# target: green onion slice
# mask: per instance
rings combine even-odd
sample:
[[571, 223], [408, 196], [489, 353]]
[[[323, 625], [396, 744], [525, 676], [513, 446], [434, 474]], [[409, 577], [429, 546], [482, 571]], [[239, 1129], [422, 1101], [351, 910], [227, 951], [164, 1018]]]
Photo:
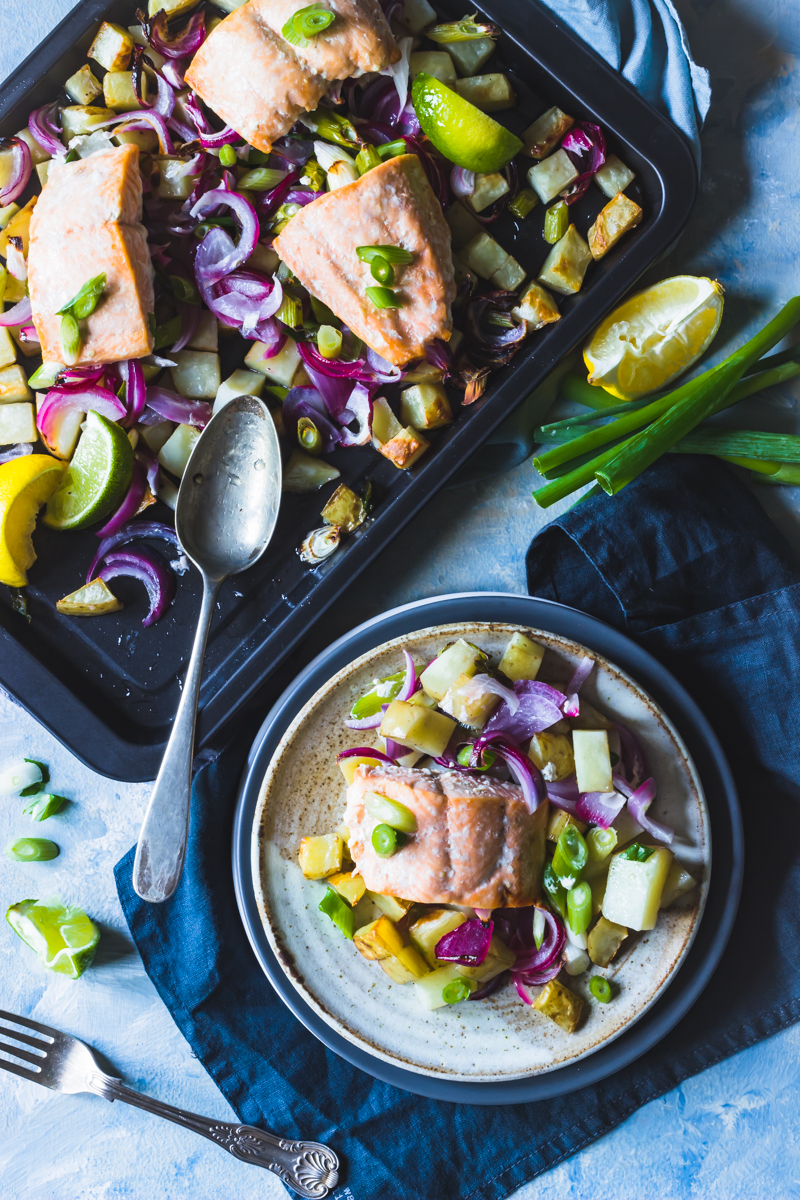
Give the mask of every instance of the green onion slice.
[[332, 24], [336, 16], [335, 12], [313, 5], [297, 11], [282, 28], [282, 35], [291, 44], [300, 46], [305, 45], [308, 40], [320, 34]]
[[576, 827], [568, 824], [562, 831], [558, 839], [552, 862], [552, 869], [556, 877], [567, 890], [571, 889], [575, 884], [588, 859], [588, 849], [584, 839]]
[[589, 989], [593, 997], [602, 1003], [607, 1003], [611, 1001], [612, 997], [612, 991], [609, 981], [602, 976], [597, 975], [590, 978]]
[[308, 453], [314, 455], [319, 455], [322, 451], [323, 445], [321, 436], [317, 427], [311, 419], [303, 416], [298, 422], [297, 433], [299, 445]]
[[468, 999], [475, 989], [476, 985], [473, 981], [463, 977], [452, 980], [443, 988], [442, 995], [443, 1000], [448, 1004], [454, 1004]]
[[338, 359], [341, 353], [343, 338], [340, 330], [328, 324], [321, 324], [317, 332], [317, 346], [321, 355], [327, 359]]
[[393, 284], [395, 278], [393, 266], [380, 256], [375, 256], [370, 263], [371, 274], [380, 284], [389, 285]]
[[654, 852], [654, 848], [641, 845], [640, 843], [634, 842], [619, 854], [620, 858], [630, 861], [643, 862], [647, 861]]
[[376, 258], [380, 258], [391, 264], [411, 264], [414, 260], [414, 254], [400, 247], [391, 245], [377, 245], [373, 246], [361, 246], [356, 248], [356, 252], [360, 260], [369, 264]]
[[417, 821], [415, 816], [409, 808], [403, 804], [390, 798], [375, 792], [370, 792], [365, 795], [364, 804], [367, 811], [377, 820], [389, 826], [395, 830], [407, 833], [414, 833], [417, 829]]
[[284, 180], [287, 173], [281, 170], [263, 167], [255, 167], [243, 174], [237, 183], [237, 190], [262, 191], [270, 191]]
[[65, 358], [68, 363], [72, 361], [77, 357], [81, 342], [79, 326], [75, 318], [70, 312], [62, 316], [60, 332], [61, 343]]
[[486, 22], [478, 22], [476, 18], [477, 14], [473, 14], [472, 17], [466, 17], [459, 21], [435, 25], [425, 31], [424, 36], [436, 43], [445, 44], [498, 37], [499, 30], [496, 25]]
[[102, 273], [87, 281], [69, 303], [57, 311], [56, 315], [70, 315], [79, 320], [88, 317], [94, 310], [106, 286], [106, 274]]
[[28, 797], [28, 802], [23, 809], [24, 814], [30, 816], [32, 820], [43, 821], [61, 810], [66, 801], [66, 797], [48, 793], [44, 791], [40, 791]]
[[375, 148], [380, 159], [385, 161], [393, 157], [405, 154], [407, 151], [407, 145], [404, 139], [397, 139], [397, 140], [377, 146]]
[[398, 847], [398, 836], [395, 830], [386, 824], [378, 824], [373, 831], [371, 840], [373, 848], [380, 857], [391, 857], [395, 852]]
[[280, 306], [275, 314], [276, 319], [280, 321], [289, 328], [296, 329], [302, 325], [302, 306], [300, 301], [284, 292], [283, 298]]
[[200, 300], [199, 293], [194, 283], [182, 276], [176, 275], [170, 275], [169, 278], [173, 293], [178, 300], [191, 305], [200, 305]]
[[391, 309], [403, 307], [403, 302], [399, 296], [388, 287], [379, 286], [366, 288], [366, 295], [378, 309]]
[[14, 860], [20, 862], [35, 862], [52, 860], [59, 855], [59, 848], [56, 843], [46, 839], [32, 838], [21, 838], [8, 848], [7, 855]]
[[349, 941], [353, 939], [355, 920], [353, 911], [343, 898], [329, 886], [319, 905], [319, 910], [328, 915], [333, 922]]
[[592, 895], [590, 886], [587, 882], [583, 881], [578, 883], [567, 892], [567, 918], [569, 926], [573, 933], [580, 934], [586, 931], [591, 920], [592, 912]]
[[236, 152], [231, 145], [227, 144], [220, 147], [219, 156], [220, 164], [225, 167], [231, 167], [235, 165], [237, 160]]

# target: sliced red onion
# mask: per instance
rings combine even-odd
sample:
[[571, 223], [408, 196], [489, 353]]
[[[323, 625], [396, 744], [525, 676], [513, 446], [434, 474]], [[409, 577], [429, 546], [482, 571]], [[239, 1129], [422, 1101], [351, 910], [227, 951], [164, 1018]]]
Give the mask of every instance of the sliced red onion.
[[105, 581], [121, 576], [128, 576], [140, 580], [146, 587], [150, 602], [150, 608], [142, 623], [146, 627], [158, 621], [172, 602], [176, 589], [175, 576], [160, 556], [149, 548], [142, 547], [135, 550], [125, 550], [113, 551], [106, 556], [105, 563], [96, 576]]
[[18, 333], [21, 342], [33, 345], [41, 345], [34, 325], [24, 325], [19, 328]]
[[576, 815], [582, 820], [590, 824], [597, 825], [604, 829], [609, 828], [626, 803], [626, 796], [614, 791], [606, 793], [601, 792], [585, 793], [581, 794], [576, 807]]
[[137, 540], [150, 538], [164, 540], [180, 551], [180, 545], [175, 530], [162, 522], [154, 521], [141, 520], [129, 522], [119, 527], [112, 535], [104, 537], [93, 559], [87, 574], [86, 582], [89, 583], [95, 576], [96, 569], [110, 551], [117, 547]]
[[383, 69], [380, 74], [390, 76], [393, 80], [399, 102], [398, 112], [402, 110], [407, 103], [410, 68], [410, 57], [413, 41], [412, 37], [401, 37], [397, 43], [401, 55], [399, 60]]
[[397, 760], [410, 753], [409, 748], [400, 744], [390, 739], [386, 738], [384, 741], [386, 752], [389, 756], [392, 762], [396, 762]]
[[449, 378], [453, 365], [453, 355], [448, 344], [442, 338], [436, 338], [426, 346], [425, 353], [426, 361], [441, 370], [445, 379]]
[[285, 200], [287, 204], [291, 203], [305, 206], [319, 198], [324, 194], [322, 191], [316, 191], [310, 188], [303, 187], [299, 188], [292, 188], [286, 193]]
[[588, 122], [577, 122], [562, 139], [560, 148], [565, 151], [575, 167], [580, 173], [564, 196], [567, 205], [573, 204], [584, 195], [593, 177], [602, 168], [606, 158], [606, 143], [602, 129], [598, 125]]
[[6, 267], [10, 275], [20, 282], [25, 282], [27, 278], [27, 264], [23, 252], [23, 243], [21, 237], [12, 236], [7, 239], [5, 252], [6, 256]]
[[493, 977], [481, 987], [469, 996], [467, 1000], [474, 1001], [479, 1001], [487, 998], [500, 988], [505, 981], [507, 972], [503, 972]]
[[175, 93], [161, 72], [152, 66], [151, 72], [156, 84], [156, 97], [149, 106], [152, 111], [158, 113], [166, 120], [172, 117], [175, 106]]
[[547, 684], [529, 680], [517, 680], [514, 684], [514, 691], [519, 700], [518, 708], [513, 713], [505, 702], [492, 714], [483, 732], [502, 732], [520, 743], [552, 726], [562, 719], [562, 706], [566, 699], [563, 693]]
[[[198, 138], [198, 136], [195, 130], [172, 115], [167, 120], [168, 129], [177, 134], [180, 141], [184, 143], [190, 143]], [[182, 233], [184, 231], [179, 228], [177, 232]], [[191, 233], [191, 229], [185, 232]]]
[[308, 140], [291, 137], [287, 135], [274, 142], [272, 146], [272, 153], [297, 166], [303, 166], [313, 154], [313, 143]]
[[562, 713], [565, 718], [576, 718], [580, 716], [580, 700], [577, 693], [573, 693], [568, 695], [562, 707]]
[[163, 64], [160, 69], [161, 73], [169, 85], [176, 90], [180, 90], [185, 87], [185, 72], [188, 67], [188, 62], [183, 59], [168, 59]]
[[381, 384], [396, 383], [402, 379], [403, 373], [399, 367], [391, 363], [370, 347], [366, 347], [366, 359], [375, 376], [376, 381]]
[[210, 150], [219, 149], [223, 146], [242, 140], [242, 135], [236, 130], [230, 126], [226, 126], [221, 131], [209, 133], [201, 132], [199, 135], [199, 139], [203, 147]]
[[653, 837], [668, 844], [673, 841], [675, 834], [672, 828], [648, 817], [647, 811], [656, 794], [656, 786], [654, 781], [651, 777], [638, 787], [628, 798], [627, 802], [629, 810], [635, 821]]
[[163, 419], [204, 428], [211, 419], [212, 405], [206, 401], [187, 399], [175, 393], [159, 387], [149, 387], [146, 391], [147, 407]]
[[562, 965], [560, 960], [552, 966], [539, 972], [519, 973], [512, 971], [511, 977], [517, 991], [526, 1004], [532, 1004], [532, 999], [527, 991], [527, 987], [537, 987], [542, 986], [554, 979], [560, 972]]
[[577, 801], [580, 795], [575, 776], [565, 780], [556, 782], [547, 782], [548, 792], [557, 797], [573, 801]]
[[226, 276], [217, 283], [201, 289], [204, 301], [220, 320], [229, 327], [239, 328], [244, 337], [263, 341], [268, 344], [277, 340], [274, 332], [277, 327], [270, 319], [279, 309], [283, 299], [283, 290], [280, 281], [250, 270], [240, 270]]
[[476, 177], [475, 172], [458, 166], [454, 166], [450, 175], [450, 185], [453, 192], [457, 198], [462, 199], [470, 197], [474, 193], [476, 182]]
[[126, 121], [130, 129], [153, 128], [158, 136], [161, 155], [174, 156], [175, 149], [164, 117], [159, 113], [151, 109], [143, 109], [118, 115], [97, 126], [98, 129], [121, 124]]
[[[208, 232], [198, 250], [195, 262], [195, 271], [198, 283], [202, 288], [215, 283], [242, 265], [254, 252], [258, 242], [259, 222], [255, 209], [244, 197], [223, 188], [218, 188], [203, 194], [191, 208], [190, 217], [196, 217], [223, 204], [231, 208], [241, 228], [240, 238], [235, 247], [229, 235], [224, 235], [228, 242], [227, 252], [220, 256], [219, 248], [225, 244], [216, 236], [225, 232], [219, 226]], [[207, 252], [202, 253], [209, 242]]]
[[479, 674], [474, 676], [461, 686], [459, 690], [470, 699], [478, 699], [482, 694], [489, 693], [496, 695], [505, 701], [512, 716], [520, 706], [520, 701], [513, 689], [503, 685], [497, 680], [487, 674]]
[[[551, 967], [562, 953], [566, 940], [566, 932], [563, 925], [549, 909], [539, 906], [531, 906], [520, 910], [516, 928], [509, 944], [516, 955], [513, 971], [520, 974], [543, 971]], [[537, 949], [534, 933], [534, 917], [536, 913], [542, 914], [545, 924], [544, 936]]]
[[200, 322], [201, 309], [198, 304], [188, 304], [178, 301], [177, 305], [181, 318], [181, 328], [179, 337], [170, 349], [170, 353], [174, 354], [185, 348], [194, 336]]
[[344, 724], [351, 729], [360, 730], [374, 729], [379, 727], [383, 719], [383, 711], [386, 706], [382, 706], [380, 711], [372, 716], [360, 719], [346, 718]]
[[524, 801], [530, 813], [535, 812], [539, 805], [547, 800], [547, 788], [541, 772], [530, 759], [503, 733], [484, 730], [474, 742], [472, 758], [475, 764], [479, 763], [483, 751], [488, 745], [505, 762], [512, 776], [521, 789]]
[[[511, 316], [511, 320], [515, 322], [512, 327], [501, 327], [490, 322], [488, 317], [492, 311], [509, 315], [511, 304], [506, 293], [495, 294], [491, 296], [478, 296], [468, 304], [465, 333], [471, 344], [470, 348], [473, 353], [480, 352], [481, 361], [489, 365], [504, 365], [517, 350], [526, 336], [527, 328], [525, 321]], [[518, 298], [512, 293], [514, 304]]]
[[117, 510], [97, 533], [99, 538], [107, 538], [118, 532], [139, 510], [147, 490], [147, 482], [145, 473], [140, 463], [134, 458], [131, 482], [125, 497]]
[[10, 461], [20, 457], [24, 457], [32, 454], [35, 446], [31, 443], [20, 443], [8, 447], [0, 451], [0, 464]]
[[337, 756], [337, 761], [352, 757], [368, 757], [389, 763], [393, 762], [386, 754], [377, 749], [370, 747], [354, 747], [340, 752]]
[[626, 798], [633, 794], [634, 790], [622, 776], [615, 772], [612, 775], [612, 780], [615, 790], [621, 793]]
[[26, 296], [9, 310], [0, 314], [0, 327], [18, 327], [31, 321], [32, 317], [32, 310], [30, 298]]
[[572, 798], [552, 790], [553, 784], [548, 782], [547, 787], [547, 793], [550, 804], [574, 816], [577, 816], [578, 798]]
[[481, 966], [488, 954], [494, 928], [492, 920], [485, 922], [476, 918], [468, 920], [444, 936], [437, 942], [434, 953], [436, 958], [464, 966]]
[[206, 39], [205, 15], [202, 11], [195, 13], [177, 35], [170, 37], [166, 11], [162, 10], [150, 20], [142, 22], [142, 27], [149, 43], [153, 49], [166, 58], [173, 59], [194, 55]]
[[489, 909], [480, 908], [476, 907], [474, 911], [475, 911], [477, 917], [483, 921], [487, 921], [491, 919], [492, 913], [493, 910]]
[[34, 138], [53, 158], [58, 159], [66, 155], [66, 150], [60, 136], [61, 131], [55, 123], [54, 119], [59, 107], [57, 102], [36, 109], [30, 115], [28, 123], [29, 131]]
[[323, 440], [323, 452], [328, 453], [342, 442], [342, 429], [331, 420], [322, 397], [315, 388], [305, 387], [296, 387], [290, 389], [283, 401], [281, 410], [285, 429], [294, 436], [294, 428], [301, 417], [306, 417], [313, 421]]
[[595, 660], [588, 656], [584, 656], [578, 664], [565, 689], [568, 696], [578, 693], [593, 669], [595, 664]]
[[17, 136], [0, 138], [0, 151], [10, 151], [13, 158], [11, 170], [7, 174], [6, 184], [0, 189], [0, 207], [4, 207], [17, 199], [24, 190], [30, 178], [33, 168], [30, 150], [26, 142]]
[[619, 722], [613, 722], [614, 726], [620, 738], [622, 762], [627, 779], [632, 787], [636, 788], [648, 776], [649, 772], [646, 756], [639, 740], [633, 732]]
[[406, 703], [417, 690], [416, 666], [411, 655], [406, 649], [402, 651], [405, 662], [406, 672], [400, 690], [397, 695], [396, 699]]
[[129, 427], [136, 423], [144, 411], [146, 400], [146, 386], [141, 361], [134, 359], [119, 363], [120, 373], [126, 385], [126, 400], [128, 411], [123, 423]]
[[57, 386], [48, 391], [37, 414], [37, 426], [44, 440], [48, 442], [54, 437], [56, 419], [62, 415], [65, 409], [76, 409], [83, 412], [93, 411], [113, 421], [120, 421], [125, 415], [125, 407], [122, 401], [111, 392], [97, 386], [89, 386], [79, 390], [70, 390]]
[[354, 432], [346, 428], [342, 429], [341, 440], [341, 445], [345, 447], [366, 445], [371, 441], [372, 405], [368, 389], [361, 383], [356, 383], [352, 390], [347, 402], [347, 407], [341, 415], [341, 419], [347, 418], [358, 422], [358, 429]]

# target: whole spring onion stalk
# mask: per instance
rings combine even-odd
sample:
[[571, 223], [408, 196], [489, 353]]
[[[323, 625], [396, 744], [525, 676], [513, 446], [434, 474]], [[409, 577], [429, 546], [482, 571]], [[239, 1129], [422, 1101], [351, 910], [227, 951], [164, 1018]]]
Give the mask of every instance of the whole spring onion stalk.
[[677, 452], [768, 460], [785, 463], [800, 463], [800, 436], [748, 430], [729, 430], [699, 429], [690, 433], [673, 447]]

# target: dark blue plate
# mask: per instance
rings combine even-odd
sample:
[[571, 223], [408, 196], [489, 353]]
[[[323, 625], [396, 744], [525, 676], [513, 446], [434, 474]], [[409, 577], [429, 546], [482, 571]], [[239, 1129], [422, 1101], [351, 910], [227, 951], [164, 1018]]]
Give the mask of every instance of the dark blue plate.
[[[731, 772], [715, 734], [690, 696], [662, 665], [628, 638], [597, 619], [554, 602], [506, 593], [465, 593], [431, 598], [393, 609], [361, 625], [331, 645], [304, 669], [272, 708], [257, 735], [249, 755], [238, 802], [234, 828], [233, 869], [238, 905], [251, 945], [268, 979], [297, 1018], [328, 1047], [367, 1073], [397, 1087], [435, 1099], [472, 1104], [510, 1104], [550, 1098], [592, 1084], [631, 1063], [657, 1043], [688, 1011], [712, 976], [730, 935], [738, 904], [743, 868], [743, 842], [738, 799]], [[288, 980], [271, 949], [259, 917], [251, 878], [251, 830], [262, 781], [279, 740], [299, 710], [330, 677], [358, 656], [395, 637], [430, 626], [466, 621], [507, 622], [545, 630], [585, 644], [625, 670], [660, 704], [683, 737], [703, 783], [712, 827], [713, 865], [705, 910], [695, 940], [667, 992], [626, 1033], [581, 1061], [544, 1074], [509, 1081], [469, 1083], [432, 1078], [385, 1063], [347, 1041], [315, 1014]]]

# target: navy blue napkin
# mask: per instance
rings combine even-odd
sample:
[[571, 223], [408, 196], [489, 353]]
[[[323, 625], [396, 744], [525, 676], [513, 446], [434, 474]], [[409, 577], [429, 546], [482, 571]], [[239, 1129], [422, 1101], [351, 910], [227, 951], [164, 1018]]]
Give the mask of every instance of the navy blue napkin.
[[173, 899], [157, 907], [140, 902], [131, 887], [133, 850], [116, 866], [121, 904], [150, 977], [188, 1042], [243, 1121], [332, 1144], [345, 1166], [336, 1200], [499, 1200], [618, 1124], [635, 1110], [691, 1075], [800, 1018], [800, 874], [796, 849], [800, 800], [800, 743], [795, 686], [800, 667], [800, 572], [783, 540], [746, 489], [716, 460], [677, 458], [654, 467], [616, 498], [586, 501], [545, 529], [532, 544], [527, 561], [531, 592], [589, 611], [630, 634], [668, 665], [701, 704], [727, 749], [741, 791], [747, 841], [746, 885], [733, 937], [713, 980], [687, 1016], [651, 1052], [611, 1078], [557, 1100], [497, 1108], [436, 1103], [377, 1082], [321, 1046], [275, 996], [250, 950], [237, 910], [229, 863], [236, 784], [258, 720], [240, 728], [235, 742], [195, 779], [190, 845], [183, 879]]

